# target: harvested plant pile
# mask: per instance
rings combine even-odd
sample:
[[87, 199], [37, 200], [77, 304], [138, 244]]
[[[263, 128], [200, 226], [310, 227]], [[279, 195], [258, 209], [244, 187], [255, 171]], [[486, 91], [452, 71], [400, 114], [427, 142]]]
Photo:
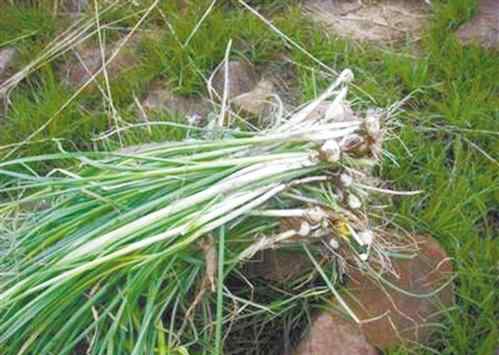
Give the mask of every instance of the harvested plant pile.
[[[315, 263], [316, 244], [333, 257], [348, 255], [349, 263], [357, 267], [367, 267], [373, 263], [384, 265], [386, 261], [375, 228], [368, 219], [371, 191], [385, 191], [369, 184], [369, 173], [382, 155], [381, 144], [386, 127], [380, 127], [381, 113], [353, 114], [345, 98], [352, 73], [347, 69], [324, 94], [287, 117], [273, 120], [267, 129], [257, 132], [222, 129], [210, 133], [210, 138], [192, 138], [176, 143], [165, 143], [133, 151], [68, 153], [26, 158], [0, 163], [0, 175], [10, 178], [1, 191], [17, 197], [1, 204], [2, 235], [5, 251], [2, 257], [0, 283], [0, 353], [5, 354], [70, 354], [79, 349], [90, 354], [165, 354], [220, 346], [222, 325], [237, 318], [244, 308], [259, 308], [248, 300], [237, 299], [224, 287], [222, 275], [235, 271], [258, 251], [288, 243], [302, 244]], [[42, 177], [30, 169], [30, 163], [45, 160], [64, 160], [77, 162], [74, 170], [57, 169]], [[213, 302], [216, 315], [206, 314], [211, 308], [195, 309], [199, 302], [217, 289]], [[280, 218], [291, 218], [297, 221], [296, 228], [278, 228]], [[324, 115], [311, 117], [310, 113], [325, 102], [330, 106]], [[328, 286], [342, 304], [332, 281]]]

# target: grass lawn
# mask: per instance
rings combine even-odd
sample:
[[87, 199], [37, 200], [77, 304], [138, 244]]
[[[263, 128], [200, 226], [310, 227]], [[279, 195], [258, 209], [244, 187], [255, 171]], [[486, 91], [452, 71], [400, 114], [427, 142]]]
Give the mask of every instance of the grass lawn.
[[[494, 354], [498, 345], [499, 329], [499, 171], [497, 159], [499, 150], [499, 54], [473, 46], [464, 48], [456, 41], [455, 29], [473, 15], [477, 4], [473, 0], [433, 1], [432, 20], [418, 43], [382, 49], [337, 38], [305, 19], [299, 10], [299, 1], [262, 0], [251, 2], [279, 28], [323, 63], [339, 71], [345, 68], [354, 70], [356, 88], [352, 91], [360, 106], [373, 103], [384, 108], [407, 97], [399, 116], [401, 124], [398, 140], [387, 142], [387, 148], [397, 159], [397, 164], [388, 160], [378, 173], [398, 189], [424, 190], [423, 194], [397, 199], [390, 210], [396, 223], [410, 230], [433, 235], [447, 250], [456, 271], [456, 306], [448, 312], [431, 345], [440, 354]], [[116, 115], [130, 123], [137, 123], [134, 97], [142, 98], [155, 81], [167, 81], [178, 95], [207, 95], [203, 80], [223, 58], [228, 40], [233, 39], [233, 57], [244, 57], [261, 67], [272, 64], [283, 67], [282, 54], [286, 55], [294, 65], [290, 67], [300, 102], [311, 99], [331, 82], [331, 77], [315, 62], [298, 50], [287, 45], [264, 24], [234, 1], [219, 1], [191, 39], [190, 35], [211, 1], [195, 1], [196, 5], [183, 9], [180, 1], [160, 1], [143, 23], [137, 40], [128, 49], [137, 57], [137, 62], [121, 74], [110, 78], [98, 77], [98, 84], [87, 88], [76, 97], [72, 97], [75, 90], [62, 81], [57, 68], [66, 60], [74, 60], [72, 53], [64, 53], [49, 62], [45, 61], [13, 90], [10, 97], [12, 105], [6, 118], [0, 118], [0, 159], [4, 159], [16, 143], [23, 140], [48, 121], [52, 120], [30, 143], [19, 147], [10, 157], [32, 155], [57, 151], [59, 142], [65, 149], [88, 149], [118, 146], [117, 140], [95, 141], [91, 139], [108, 129]], [[48, 46], [55, 36], [71, 24], [67, 16], [59, 16], [53, 1], [39, 0], [20, 5], [3, 4], [0, 13], [0, 48], [14, 45], [18, 50], [16, 69], [22, 69]], [[105, 5], [101, 5], [100, 21], [117, 23], [100, 32], [106, 42], [120, 37], [142, 17], [150, 2], [104, 11]], [[159, 128], [152, 133], [134, 131], [123, 136], [125, 145], [180, 138], [182, 133], [170, 128]], [[405, 349], [395, 349], [389, 354], [406, 354]], [[421, 348], [417, 354], [434, 353], [429, 349]], [[156, 120], [172, 119], [164, 115], [157, 115]], [[37, 166], [42, 172], [54, 166]], [[87, 40], [98, 44], [98, 35]], [[89, 10], [89, 19], [96, 14]]]

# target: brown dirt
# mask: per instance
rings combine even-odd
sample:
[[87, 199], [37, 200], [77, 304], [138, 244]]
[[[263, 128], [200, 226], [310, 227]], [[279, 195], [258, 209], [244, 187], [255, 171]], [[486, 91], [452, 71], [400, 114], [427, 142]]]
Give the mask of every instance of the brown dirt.
[[[296, 354], [314, 354], [318, 355], [345, 354], [376, 354], [374, 347], [383, 350], [403, 344], [409, 347], [416, 344], [427, 344], [434, 330], [433, 325], [438, 323], [442, 316], [440, 311], [453, 305], [454, 301], [454, 290], [451, 281], [453, 269], [450, 261], [442, 247], [431, 237], [415, 236], [412, 242], [401, 242], [393, 238], [392, 243], [419, 248], [416, 255], [413, 259], [391, 258], [392, 266], [398, 276], [385, 274], [382, 278], [396, 287], [390, 287], [385, 283], [374, 280], [359, 271], [353, 270], [349, 271], [349, 278], [342, 292], [345, 302], [360, 321], [360, 325], [348, 319], [338, 310], [321, 312], [315, 318], [309, 331], [298, 346]], [[289, 266], [297, 262], [288, 257], [287, 260], [281, 259], [281, 263], [287, 262]]]
[[[268, 101], [274, 90], [273, 82], [260, 77], [257, 73], [255, 68], [252, 64], [242, 60], [234, 60], [228, 62], [227, 89], [227, 95], [228, 101], [237, 113], [248, 113], [256, 116], [260, 115], [269, 108]], [[225, 84], [225, 67], [223, 64], [214, 72], [212, 81], [213, 93], [214, 99], [220, 101], [224, 94]]]
[[485, 48], [499, 48], [499, 0], [480, 0], [478, 3], [478, 12], [476, 16], [471, 19], [471, 21], [465, 24], [458, 29], [457, 34], [458, 37], [461, 42], [466, 45], [472, 43], [476, 43]]
[[[151, 111], [165, 111], [171, 114], [177, 114], [185, 116], [189, 119], [200, 118], [200, 119], [206, 116], [211, 111], [211, 105], [209, 101], [198, 97], [180, 96], [174, 94], [164, 83], [158, 82], [153, 84], [147, 96], [141, 104], [146, 112]], [[203, 122], [196, 122], [196, 124], [200, 124]]]
[[297, 278], [308, 270], [312, 269], [313, 265], [308, 257], [302, 252], [298, 252], [281, 249], [270, 249], [259, 253], [247, 264], [248, 272], [250, 275], [263, 278], [267, 280], [279, 283], [283, 283]]
[[12, 67], [12, 63], [15, 58], [16, 54], [16, 49], [11, 47], [8, 47], [0, 49], [0, 84], [5, 78], [5, 77], [11, 68]]
[[368, 343], [366, 337], [362, 334], [361, 330], [349, 321], [339, 316], [328, 313], [324, 313], [317, 316], [313, 321], [313, 325], [306, 336], [296, 349], [293, 355], [375, 355], [379, 353], [373, 346]]
[[8, 99], [5, 94], [6, 90], [1, 88], [3, 82], [12, 74], [13, 64], [17, 56], [17, 52], [15, 48], [11, 47], [6, 47], [1, 49], [0, 50], [0, 117], [4, 116], [7, 111], [8, 103]]
[[417, 256], [411, 259], [400, 259], [392, 258], [393, 266], [398, 276], [384, 275], [385, 280], [406, 292], [420, 296], [407, 295], [393, 288], [355, 271], [350, 274], [350, 280], [347, 285], [349, 291], [346, 299], [355, 315], [362, 320], [370, 320], [360, 326], [371, 344], [383, 349], [403, 343], [409, 345], [416, 343], [422, 344], [427, 343], [434, 329], [431, 325], [440, 319], [438, 313], [443, 309], [450, 307], [454, 302], [454, 292], [453, 285], [449, 282], [452, 276], [452, 265], [444, 250], [433, 238], [421, 236], [415, 236], [415, 240], [419, 249]]
[[305, 11], [309, 14], [310, 18], [326, 26], [332, 33], [341, 37], [349, 38], [361, 41], [375, 42], [380, 44], [400, 41], [406, 39], [416, 41], [420, 38], [423, 28], [427, 22], [429, 6], [422, 0], [385, 0], [381, 1], [357, 0], [307, 0], [304, 5]]
[[[228, 99], [230, 99], [249, 92], [254, 89], [258, 82], [258, 77], [254, 67], [252, 64], [242, 60], [234, 60], [228, 62], [228, 86]], [[225, 75], [225, 66], [221, 65], [213, 75], [212, 86], [219, 98], [222, 98], [224, 93]]]
[[[100, 47], [87, 47], [83, 46], [74, 51], [74, 59], [70, 60], [63, 64], [60, 70], [60, 74], [63, 80], [73, 87], [79, 87], [88, 81], [97, 71], [101, 69], [103, 63], [101, 51]], [[137, 64], [137, 58], [133, 53], [133, 48], [136, 42], [132, 39], [123, 47], [112, 61], [105, 67], [110, 78], [114, 78], [121, 74], [125, 71], [133, 67]], [[107, 61], [117, 47], [117, 42], [116, 44], [107, 45], [105, 52], [105, 57]]]

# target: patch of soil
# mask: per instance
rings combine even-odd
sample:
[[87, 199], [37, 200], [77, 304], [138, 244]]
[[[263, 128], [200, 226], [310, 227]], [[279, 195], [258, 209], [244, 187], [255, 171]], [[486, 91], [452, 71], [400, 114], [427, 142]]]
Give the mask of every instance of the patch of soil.
[[349, 38], [361, 41], [375, 42], [380, 44], [397, 42], [407, 39], [411, 41], [418, 41], [429, 18], [429, 6], [422, 0], [385, 0], [381, 1], [357, 0], [306, 0], [304, 5], [305, 11], [309, 14], [310, 18], [326, 26], [332, 33], [342, 37]]
[[[73, 87], [79, 87], [87, 82], [96, 73], [103, 67], [103, 58], [101, 48], [97, 46], [93, 47], [86, 46], [82, 46], [73, 51], [74, 55], [73, 59], [66, 62], [60, 67], [60, 78]], [[111, 80], [115, 78], [131, 68], [137, 65], [138, 61], [137, 57], [132, 53], [137, 42], [132, 38], [118, 53], [106, 67], [107, 72]], [[117, 42], [107, 46], [104, 52], [104, 57], [107, 61], [113, 53], [118, 47], [119, 43]]]
[[302, 94], [299, 88], [299, 83], [296, 74], [294, 66], [286, 55], [282, 54], [278, 54], [273, 60], [265, 64], [261, 69], [262, 73], [262, 77], [272, 82], [274, 89], [274, 91], [278, 96], [287, 110], [293, 109], [297, 102], [303, 101], [301, 97]]
[[[416, 344], [427, 344], [434, 330], [434, 325], [441, 321], [442, 311], [454, 304], [454, 289], [451, 280], [453, 269], [449, 258], [437, 241], [430, 237], [415, 235], [411, 244], [414, 244], [416, 256], [409, 259], [395, 257], [391, 259], [391, 266], [394, 273], [380, 275], [384, 281], [378, 280], [358, 270], [349, 271], [349, 279], [344, 287], [349, 291], [342, 291], [344, 301], [359, 320], [360, 324], [346, 318], [341, 311], [333, 310], [323, 311], [316, 316], [309, 330], [297, 348], [296, 355], [313, 354], [319, 355], [346, 354], [376, 354], [376, 348], [383, 350], [403, 344], [409, 346]], [[392, 243], [402, 246], [410, 244], [393, 239]]]
[[[227, 79], [228, 79], [227, 86], [227, 96], [229, 100], [236, 97], [249, 92], [254, 89], [257, 84], [259, 79], [254, 66], [249, 62], [242, 60], [232, 60], [227, 63], [228, 68]], [[212, 86], [218, 98], [222, 98], [224, 93], [225, 77], [226, 76], [224, 63], [213, 72]]]
[[350, 273], [350, 280], [347, 284], [349, 292], [345, 299], [355, 315], [366, 322], [360, 326], [369, 342], [381, 349], [385, 349], [402, 344], [408, 346], [416, 344], [427, 344], [434, 330], [433, 324], [437, 324], [441, 318], [441, 311], [454, 304], [454, 289], [451, 280], [453, 273], [452, 265], [446, 253], [436, 240], [430, 237], [415, 235], [413, 243], [417, 246], [416, 257], [410, 259], [392, 258], [391, 263], [396, 275], [390, 274], [381, 275], [384, 281], [380, 282], [355, 271]]
[[62, 2], [61, 6], [63, 13], [69, 14], [71, 16], [76, 16], [80, 14], [84, 11], [86, 10], [89, 5], [89, 0], [67, 0]]
[[211, 105], [209, 101], [200, 97], [186, 96], [180, 96], [176, 95], [168, 88], [166, 84], [158, 81], [152, 85], [152, 89], [151, 89], [142, 103], [142, 107], [146, 111], [142, 114], [146, 114], [151, 111], [164, 111], [174, 115], [178, 115], [185, 116], [191, 124], [202, 125], [207, 122], [201, 122], [210, 111], [211, 109]]
[[293, 280], [297, 278], [306, 272], [313, 270], [314, 267], [309, 258], [302, 252], [285, 250], [286, 249], [268, 249], [257, 254], [247, 265], [248, 273], [253, 276], [260, 277], [267, 280], [278, 283], [284, 283]]
[[457, 32], [457, 36], [461, 42], [466, 45], [474, 42], [485, 48], [499, 48], [499, 0], [480, 0], [478, 3], [478, 14], [469, 22], [460, 27]]
[[0, 49], [0, 83], [3, 81], [8, 74], [14, 60], [17, 52], [15, 48], [11, 47], [8, 47]]
[[487, 211], [485, 218], [477, 223], [477, 227], [480, 232], [485, 233], [489, 231], [491, 235], [495, 236], [499, 236], [499, 209], [494, 209], [494, 208]]
[[8, 101], [5, 88], [1, 88], [3, 83], [12, 73], [13, 65], [15, 60], [17, 56], [17, 50], [12, 47], [6, 47], [0, 49], [0, 117], [4, 116], [7, 111]]
[[312, 326], [307, 335], [292, 355], [375, 355], [379, 354], [376, 348], [368, 343], [366, 337], [362, 334], [361, 330], [349, 321], [339, 316], [327, 313], [322, 313], [315, 318]]
[[[229, 103], [237, 113], [248, 113], [256, 116], [260, 115], [268, 109], [268, 102], [274, 91], [274, 84], [269, 80], [267, 80], [258, 74], [254, 65], [243, 60], [232, 60], [227, 63], [228, 68], [227, 79], [227, 90], [226, 94]], [[221, 101], [224, 95], [226, 73], [224, 63], [212, 73], [211, 88], [207, 87], [215, 100]]]

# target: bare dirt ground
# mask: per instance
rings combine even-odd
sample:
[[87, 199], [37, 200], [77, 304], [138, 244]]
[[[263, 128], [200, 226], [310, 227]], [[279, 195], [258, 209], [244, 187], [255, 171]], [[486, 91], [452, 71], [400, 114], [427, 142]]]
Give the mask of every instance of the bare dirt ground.
[[312, 19], [321, 23], [331, 30], [331, 32], [342, 37], [363, 41], [387, 43], [405, 40], [416, 41], [420, 39], [424, 27], [427, 22], [429, 13], [429, 6], [423, 1], [393, 0], [384, 1], [348, 0], [309, 0], [304, 3], [305, 10]]

